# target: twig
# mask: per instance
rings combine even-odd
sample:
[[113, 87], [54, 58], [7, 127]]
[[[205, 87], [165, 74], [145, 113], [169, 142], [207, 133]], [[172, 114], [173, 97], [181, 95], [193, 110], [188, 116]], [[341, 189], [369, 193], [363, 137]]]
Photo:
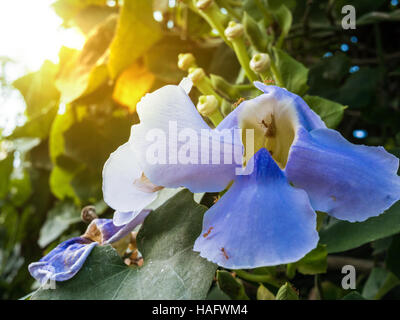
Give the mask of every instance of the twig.
[[357, 271], [362, 272], [369, 272], [376, 266], [383, 266], [383, 263], [381, 263], [375, 264], [373, 261], [369, 260], [350, 257], [340, 256], [328, 256], [327, 261], [328, 265], [328, 269], [335, 270], [339, 269], [341, 270], [343, 266], [347, 265], [351, 265], [355, 267]]

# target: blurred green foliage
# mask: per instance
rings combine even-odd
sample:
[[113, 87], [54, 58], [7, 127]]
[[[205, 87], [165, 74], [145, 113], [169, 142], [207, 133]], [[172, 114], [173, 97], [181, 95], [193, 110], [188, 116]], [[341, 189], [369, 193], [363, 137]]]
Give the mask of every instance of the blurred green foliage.
[[[18, 298], [32, 291], [33, 280], [26, 269], [28, 264], [39, 259], [61, 241], [73, 235], [80, 234], [85, 227], [80, 220], [80, 208], [93, 203], [105, 217], [111, 217], [113, 211], [102, 202], [101, 179], [102, 166], [111, 152], [128, 139], [131, 125], [138, 122], [135, 105], [144, 94], [169, 83], [178, 83], [185, 73], [177, 67], [177, 54], [188, 52], [195, 54], [197, 64], [209, 74], [215, 90], [231, 105], [241, 96], [247, 98], [259, 93], [249, 87], [234, 52], [212, 29], [203, 17], [186, 5], [189, 1], [176, 1], [172, 7], [167, 0], [129, 0], [113, 2], [101, 0], [58, 0], [52, 5], [67, 27], [79, 27], [88, 39], [82, 51], [62, 47], [58, 65], [45, 61], [39, 71], [25, 75], [12, 84], [25, 98], [27, 121], [10, 135], [0, 137], [0, 298]], [[307, 102], [326, 122], [329, 127], [335, 127], [352, 142], [383, 146], [394, 152], [400, 151], [400, 100], [399, 9], [382, 0], [351, 0], [357, 11], [357, 30], [341, 29], [341, 8], [350, 1], [335, 0], [296, 1], [292, 0], [216, 0], [217, 4], [245, 26], [246, 44], [271, 55], [284, 87], [303, 96]], [[386, 283], [397, 284], [400, 268], [396, 258], [400, 253], [397, 222], [400, 213], [397, 205], [387, 213], [364, 224], [351, 224], [346, 222], [326, 221], [321, 233], [323, 245], [291, 267], [289, 278], [300, 290], [301, 297], [312, 295], [313, 278], [306, 275], [325, 272], [327, 266], [326, 253], [350, 251], [346, 254], [381, 263], [388, 251], [387, 269], [374, 268], [361, 294], [366, 298], [383, 297], [390, 291], [393, 296], [400, 297], [400, 293]], [[299, 293], [288, 283], [279, 288], [259, 286], [257, 282], [245, 278], [246, 285], [226, 271], [218, 271], [216, 290], [223, 291], [231, 298], [247, 298], [248, 283], [257, 283], [256, 291], [248, 293], [252, 299], [299, 299]], [[327, 297], [340, 298], [345, 295], [334, 283], [340, 283], [328, 270], [320, 288]], [[386, 237], [387, 241], [375, 256], [370, 242]], [[355, 129], [367, 130], [368, 136], [359, 141], [351, 135]], [[253, 271], [252, 276], [270, 277], [270, 269]], [[159, 23], [153, 19], [154, 10], [163, 16]], [[96, 262], [101, 251], [99, 247], [91, 259]], [[190, 94], [195, 102], [200, 92], [195, 90]], [[341, 51], [341, 44], [347, 44], [348, 50]], [[350, 298], [357, 298], [360, 294], [354, 293]], [[224, 92], [227, 84], [232, 90]]]

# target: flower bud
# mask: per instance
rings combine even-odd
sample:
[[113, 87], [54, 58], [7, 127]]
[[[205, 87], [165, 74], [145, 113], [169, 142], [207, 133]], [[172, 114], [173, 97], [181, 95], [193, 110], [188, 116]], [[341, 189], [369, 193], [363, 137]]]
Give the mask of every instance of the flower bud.
[[231, 41], [242, 36], [244, 32], [244, 28], [242, 24], [232, 21], [230, 22], [229, 23], [227, 28], [226, 28], [224, 33], [227, 38]]
[[214, 2], [213, 0], [197, 0], [196, 5], [196, 7], [200, 10], [205, 10], [211, 6]]
[[268, 70], [270, 66], [270, 62], [271, 63], [269, 55], [264, 53], [259, 53], [255, 55], [254, 55], [251, 60], [250, 63], [250, 67], [254, 72], [258, 73], [262, 73]]
[[189, 77], [192, 81], [194, 85], [198, 84], [205, 76], [205, 73], [203, 69], [201, 68], [190, 68], [189, 71], [188, 77], [189, 75]]
[[186, 71], [190, 68], [196, 67], [196, 61], [194, 56], [190, 53], [182, 53], [178, 55], [178, 68], [184, 71]]
[[88, 205], [83, 208], [81, 212], [81, 218], [83, 222], [88, 224], [93, 221], [93, 220], [98, 218], [95, 207], [91, 205]]
[[218, 109], [218, 105], [219, 105], [218, 101], [216, 97], [212, 95], [203, 95], [199, 97], [199, 98], [197, 106], [197, 109], [201, 115], [206, 116], [210, 116], [214, 114]]

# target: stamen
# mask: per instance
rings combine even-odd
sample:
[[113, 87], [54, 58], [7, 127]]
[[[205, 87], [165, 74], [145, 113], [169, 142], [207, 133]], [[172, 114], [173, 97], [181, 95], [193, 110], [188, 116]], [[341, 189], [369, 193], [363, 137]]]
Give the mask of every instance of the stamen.
[[244, 100], [245, 102], [245, 98], [241, 97], [233, 104], [234, 109], [235, 108], [239, 106], [237, 105], [240, 105]]
[[275, 137], [276, 133], [276, 128], [274, 119], [274, 115], [272, 113], [271, 116], [271, 121], [268, 126], [267, 128], [266, 137]]
[[268, 124], [267, 121], [263, 119], [260, 124], [266, 128], [265, 137], [275, 137], [276, 133], [276, 128], [274, 119], [274, 115], [272, 113], [271, 116], [271, 120]]
[[206, 238], [211, 232], [213, 228], [214, 227], [210, 227], [207, 232], [203, 234], [203, 237]]

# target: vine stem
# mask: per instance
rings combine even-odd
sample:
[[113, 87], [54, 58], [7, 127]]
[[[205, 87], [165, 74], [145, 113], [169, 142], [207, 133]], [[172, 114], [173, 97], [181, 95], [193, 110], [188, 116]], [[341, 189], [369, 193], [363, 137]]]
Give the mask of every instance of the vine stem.
[[276, 279], [270, 275], [262, 275], [250, 273], [246, 271], [242, 270], [234, 270], [234, 271], [240, 278], [253, 282], [258, 282], [267, 283], [278, 288], [282, 286], [283, 282]]

